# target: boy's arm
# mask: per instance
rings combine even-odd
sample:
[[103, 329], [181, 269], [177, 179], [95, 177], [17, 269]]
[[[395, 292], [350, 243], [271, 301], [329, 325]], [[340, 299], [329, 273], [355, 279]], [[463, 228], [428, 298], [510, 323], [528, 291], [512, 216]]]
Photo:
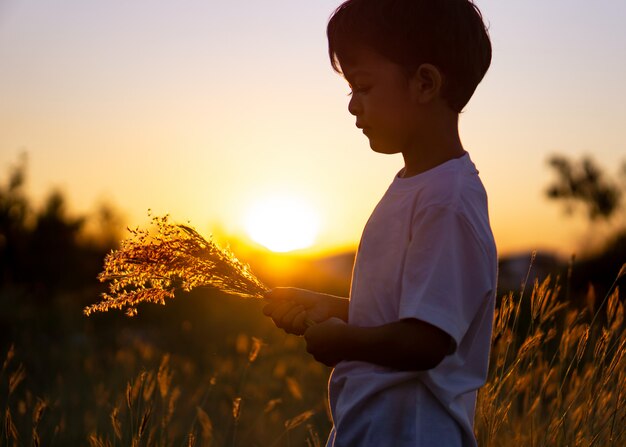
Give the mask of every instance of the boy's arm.
[[400, 370], [428, 370], [438, 365], [454, 349], [454, 342], [448, 334], [436, 327], [416, 319], [406, 319], [376, 327], [356, 327], [334, 318], [308, 328], [304, 334], [307, 344], [307, 350], [319, 361], [329, 366], [333, 366], [342, 360], [352, 360], [363, 361]]
[[287, 332], [298, 335], [303, 335], [307, 328], [306, 319], [318, 323], [333, 318], [337, 318], [347, 322], [348, 318], [348, 308], [349, 300], [345, 298], [291, 287], [279, 287], [272, 290], [265, 295], [267, 303], [263, 309], [264, 314], [272, 318], [275, 324]]

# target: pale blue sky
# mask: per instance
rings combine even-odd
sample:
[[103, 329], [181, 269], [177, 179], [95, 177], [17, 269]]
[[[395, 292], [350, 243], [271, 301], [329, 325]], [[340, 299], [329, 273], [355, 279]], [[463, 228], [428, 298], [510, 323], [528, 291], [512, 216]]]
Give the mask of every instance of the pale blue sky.
[[[201, 229], [217, 224], [233, 235], [242, 232], [242, 216], [255, 200], [285, 189], [310, 201], [321, 213], [322, 230], [317, 243], [320, 248], [356, 243], [367, 216], [401, 165], [401, 157], [373, 154], [347, 111], [347, 85], [328, 66], [325, 37], [326, 20], [339, 1], [278, 0], [229, 2], [201, 1], [170, 1], [0, 0], [0, 168], [3, 175], [23, 148], [30, 154], [30, 190], [39, 198], [52, 187], [63, 187], [76, 212], [89, 211], [99, 199], [109, 199], [123, 210], [131, 224], [143, 220], [148, 208], [190, 220]], [[525, 1], [485, 0], [477, 2], [490, 26], [494, 50], [492, 67], [461, 118], [462, 137], [488, 187], [494, 233], [503, 252], [546, 248], [568, 253], [578, 250], [586, 229], [582, 222], [564, 219], [559, 206], [544, 201], [542, 192], [551, 177], [545, 161], [551, 152], [571, 155], [592, 154], [609, 170], [626, 157], [624, 142], [626, 115], [626, 1]]]

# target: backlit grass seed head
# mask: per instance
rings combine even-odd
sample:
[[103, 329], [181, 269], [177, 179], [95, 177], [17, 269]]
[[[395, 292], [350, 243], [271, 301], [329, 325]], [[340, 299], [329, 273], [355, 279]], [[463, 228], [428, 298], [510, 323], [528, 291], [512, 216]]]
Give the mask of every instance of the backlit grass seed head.
[[13, 372], [9, 376], [9, 380], [8, 393], [9, 397], [16, 389], [20, 383], [24, 380], [26, 376], [26, 372], [23, 364], [19, 364], [18, 368]]
[[117, 439], [122, 440], [122, 432], [121, 423], [119, 419], [119, 411], [118, 407], [115, 407], [111, 413], [110, 416], [111, 423], [114, 431], [114, 433], [117, 438]]
[[16, 443], [19, 438], [19, 435], [15, 424], [13, 421], [9, 408], [7, 407], [5, 411], [5, 419], [4, 423], [5, 435], [7, 440], [12, 439]]
[[309, 435], [306, 440], [307, 444], [307, 447], [321, 447], [322, 445], [321, 441], [317, 432], [316, 432], [311, 424], [307, 424], [307, 430]]
[[609, 298], [606, 311], [608, 325], [612, 325], [617, 318], [618, 322], [616, 326], [620, 327], [623, 320], [623, 306], [619, 299], [619, 289], [617, 286], [614, 291]]
[[157, 377], [159, 388], [160, 394], [163, 399], [166, 397], [170, 389], [174, 373], [171, 370], [169, 366], [169, 353], [163, 356], [157, 375]]
[[143, 400], [146, 402], [150, 402], [152, 398], [157, 382], [154, 372], [150, 371], [147, 376], [143, 390]]
[[287, 387], [290, 393], [294, 399], [298, 400], [302, 400], [303, 396], [300, 385], [298, 383], [294, 378], [290, 377], [286, 377], [286, 381]]
[[232, 415], [234, 420], [237, 421], [239, 420], [241, 409], [241, 404], [242, 398], [240, 397], [236, 397], [233, 399], [232, 406]]
[[0, 374], [4, 373], [8, 366], [11, 362], [15, 354], [15, 349], [13, 344], [12, 344], [7, 353], [1, 370], [0, 369]]
[[167, 411], [163, 419], [163, 424], [166, 425], [171, 421], [176, 405], [176, 404], [182, 393], [180, 387], [176, 386], [172, 390], [169, 396], [169, 400], [167, 404]]
[[43, 414], [47, 407], [47, 405], [46, 401], [42, 400], [43, 399], [38, 398], [33, 410], [32, 419], [33, 424], [36, 425], [41, 421]]
[[585, 351], [589, 337], [589, 333], [590, 329], [588, 325], [584, 325], [579, 340], [576, 353], [576, 358], [577, 362], [581, 361]]
[[202, 437], [203, 445], [211, 445], [213, 438], [213, 425], [209, 416], [201, 407], [197, 406], [196, 408], [197, 412], [197, 418], [201, 428]]
[[620, 269], [617, 276], [617, 280], [621, 279], [622, 276], [626, 275], [626, 263], [624, 263]]
[[602, 328], [602, 333], [600, 337], [596, 342], [594, 349], [594, 361], [597, 362], [604, 359], [608, 348], [612, 333], [605, 328]]
[[532, 336], [527, 338], [523, 343], [519, 349], [518, 354], [518, 358], [524, 357], [530, 353], [534, 353], [534, 352], [541, 344], [543, 336], [544, 335], [542, 331], [539, 331]]
[[282, 403], [282, 399], [278, 398], [274, 399], [271, 399], [266, 405], [263, 411], [266, 414], [272, 412], [278, 405]]
[[290, 430], [300, 425], [304, 422], [311, 418], [315, 413], [313, 410], [308, 410], [295, 417], [286, 421], [285, 421], [284, 425], [286, 430]]
[[493, 332], [495, 337], [498, 337], [503, 334], [506, 329], [509, 325], [513, 310], [515, 309], [515, 305], [513, 302], [513, 293], [506, 294], [508, 295], [503, 296], [501, 305], [495, 310], [494, 323], [494, 327]]
[[533, 289], [530, 302], [531, 304], [531, 311], [532, 319], [535, 320], [537, 319], [539, 315], [545, 312], [545, 306], [549, 301], [550, 279], [549, 275], [541, 284], [536, 279]]
[[251, 363], [255, 361], [258, 355], [263, 344], [262, 340], [258, 338], [254, 337], [252, 337], [252, 341], [253, 341], [252, 347], [248, 355], [248, 361]]
[[122, 242], [120, 248], [109, 253], [105, 258], [103, 270], [97, 278], [102, 282], [108, 282], [109, 292], [103, 294], [101, 302], [85, 307], [84, 312], [87, 316], [94, 312], [115, 309], [125, 310], [127, 315], [132, 316], [136, 314], [136, 306], [143, 302], [150, 302], [164, 305], [167, 298], [173, 298], [176, 290], [189, 291], [198, 287], [212, 287], [222, 292], [246, 298], [261, 298], [268, 289], [252, 273], [248, 265], [241, 262], [228, 250], [221, 247], [210, 238], [206, 240], [194, 229], [186, 225], [168, 223], [168, 216], [152, 218], [153, 231], [142, 229], [129, 229], [130, 238]]

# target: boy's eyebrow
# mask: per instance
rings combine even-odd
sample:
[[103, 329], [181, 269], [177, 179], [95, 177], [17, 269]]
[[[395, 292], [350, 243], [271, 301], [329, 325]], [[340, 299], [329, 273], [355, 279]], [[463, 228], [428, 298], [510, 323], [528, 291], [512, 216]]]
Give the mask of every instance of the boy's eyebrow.
[[353, 79], [360, 76], [369, 76], [370, 74], [371, 73], [364, 69], [357, 69], [353, 71], [347, 70], [348, 71], [343, 71], [343, 75], [346, 80], [349, 81], [349, 79]]

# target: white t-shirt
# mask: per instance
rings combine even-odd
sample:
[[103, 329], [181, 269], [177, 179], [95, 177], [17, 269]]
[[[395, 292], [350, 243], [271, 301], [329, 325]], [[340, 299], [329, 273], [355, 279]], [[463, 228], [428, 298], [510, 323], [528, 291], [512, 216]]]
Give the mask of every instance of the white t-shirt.
[[[429, 447], [476, 446], [473, 425], [477, 389], [485, 383], [488, 367], [497, 274], [497, 256], [488, 216], [487, 196], [470, 157], [466, 154], [418, 175], [407, 178], [396, 177], [372, 214], [364, 230], [354, 266], [350, 296], [349, 324], [364, 327], [377, 326], [409, 318], [425, 321], [445, 331], [454, 341], [456, 349], [434, 368], [426, 371], [400, 371], [360, 361], [341, 361], [334, 370], [329, 382], [329, 397], [334, 426], [326, 446], [341, 447], [408, 447], [425, 446]], [[415, 340], [415, 343], [428, 343], [428, 340]]]

